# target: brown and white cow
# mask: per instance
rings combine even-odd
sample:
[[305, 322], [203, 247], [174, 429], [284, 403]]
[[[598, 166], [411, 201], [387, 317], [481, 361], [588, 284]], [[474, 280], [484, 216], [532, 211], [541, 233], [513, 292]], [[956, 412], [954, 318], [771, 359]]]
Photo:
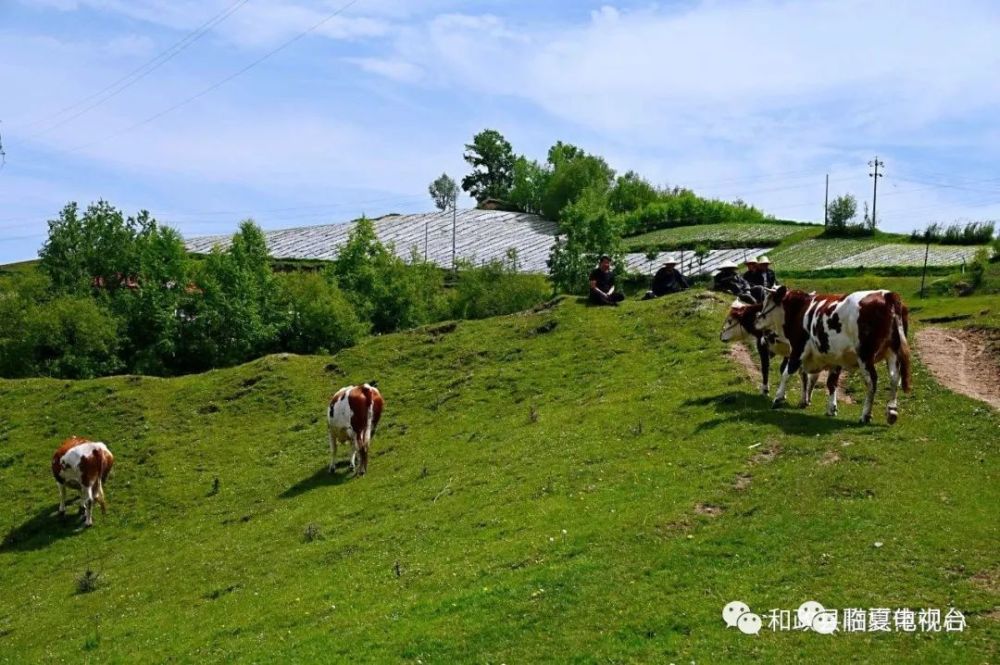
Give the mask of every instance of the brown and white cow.
[[60, 494], [59, 515], [64, 515], [66, 510], [65, 505], [67, 487], [79, 490], [85, 525], [93, 526], [92, 507], [95, 500], [101, 505], [102, 513], [106, 513], [106, 504], [104, 492], [104, 485], [115, 461], [113, 455], [104, 443], [91, 441], [80, 437], [72, 436], [64, 441], [55, 452], [52, 459], [52, 471], [59, 488]]
[[383, 399], [378, 389], [368, 383], [358, 386], [348, 386], [340, 389], [331, 399], [327, 413], [329, 438], [331, 453], [329, 472], [333, 473], [335, 469], [337, 442], [349, 441], [352, 447], [351, 466], [357, 476], [365, 475], [367, 468], [369, 447], [380, 419], [384, 403]]
[[[769, 394], [769, 377], [770, 359], [774, 356], [781, 356], [782, 360], [779, 369], [779, 374], [786, 369], [791, 348], [787, 341], [774, 332], [758, 329], [756, 325], [756, 318], [762, 308], [762, 303], [749, 304], [737, 298], [731, 305], [720, 334], [720, 340], [724, 342], [740, 342], [753, 343], [759, 355], [762, 381], [760, 388], [761, 392], [765, 396]], [[818, 378], [818, 373], [809, 374], [800, 371], [802, 382], [802, 395], [800, 406], [805, 407], [811, 404], [811, 395]]]
[[847, 295], [821, 295], [788, 289], [784, 286], [769, 290], [756, 321], [758, 328], [774, 331], [788, 340], [791, 346], [791, 353], [775, 398], [776, 406], [783, 399], [788, 376], [802, 367], [808, 372], [830, 369], [828, 415], [836, 415], [836, 381], [843, 367], [859, 366], [868, 391], [862, 410], [861, 423], [870, 422], [877, 383], [876, 363], [886, 360], [890, 383], [890, 397], [887, 407], [887, 420], [892, 425], [898, 418], [897, 392], [901, 382], [904, 392], [910, 391], [910, 359], [907, 338], [908, 310], [896, 293], [885, 290], [855, 292]]

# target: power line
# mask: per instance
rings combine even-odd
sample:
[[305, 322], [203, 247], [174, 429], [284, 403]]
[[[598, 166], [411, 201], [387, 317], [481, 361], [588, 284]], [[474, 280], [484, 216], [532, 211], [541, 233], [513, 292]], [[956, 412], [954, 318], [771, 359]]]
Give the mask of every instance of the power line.
[[358, 2], [360, 0], [350, 0], [348, 2], [308, 28], [263, 55], [242, 68], [205, 88], [193, 95], [148, 117], [142, 120], [95, 141], [77, 146], [64, 152], [70, 153], [79, 151], [105, 142], [111, 139], [139, 128], [156, 120], [163, 116], [200, 98], [250, 70], [319, 28]]
[[[26, 136], [24, 140], [49, 133], [53, 130], [66, 124], [108, 101], [136, 83], [172, 59], [246, 4], [250, 0], [238, 0], [225, 10], [209, 19], [183, 38], [142, 65], [95, 93], [61, 110], [49, 117], [29, 123], [28, 127], [53, 120], [66, 113], [83, 106], [83, 108], [39, 131]], [[93, 103], [87, 103], [96, 99]]]

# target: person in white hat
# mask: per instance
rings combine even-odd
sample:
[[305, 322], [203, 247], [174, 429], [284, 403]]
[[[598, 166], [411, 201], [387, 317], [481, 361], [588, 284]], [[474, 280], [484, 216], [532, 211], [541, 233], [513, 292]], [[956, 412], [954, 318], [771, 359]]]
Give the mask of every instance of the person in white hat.
[[760, 286], [767, 289], [772, 288], [777, 284], [775, 274], [770, 265], [770, 259], [765, 255], [758, 257], [756, 262], [757, 266], [754, 275], [754, 279], [748, 279], [752, 286]]
[[681, 291], [687, 289], [690, 285], [685, 277], [676, 267], [678, 263], [674, 257], [668, 256], [664, 261], [662, 266], [655, 275], [652, 282], [651, 290], [647, 291], [643, 299], [646, 300]]
[[749, 293], [751, 286], [737, 271], [739, 267], [734, 261], [726, 260], [719, 264], [717, 273], [715, 274], [713, 282], [713, 290], [727, 292], [737, 296], [745, 293]]

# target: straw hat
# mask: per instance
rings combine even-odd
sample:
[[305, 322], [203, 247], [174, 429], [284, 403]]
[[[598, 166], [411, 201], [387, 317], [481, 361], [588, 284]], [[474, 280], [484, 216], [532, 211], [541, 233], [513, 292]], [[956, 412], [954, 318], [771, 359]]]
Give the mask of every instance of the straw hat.
[[759, 264], [770, 264], [770, 262], [769, 258], [765, 255], [760, 257], [755, 261]]
[[663, 265], [676, 265], [679, 263], [674, 256], [667, 256], [663, 261]]
[[719, 264], [717, 268], [718, 270], [733, 269], [738, 269], [738, 264], [731, 260], [726, 260]]

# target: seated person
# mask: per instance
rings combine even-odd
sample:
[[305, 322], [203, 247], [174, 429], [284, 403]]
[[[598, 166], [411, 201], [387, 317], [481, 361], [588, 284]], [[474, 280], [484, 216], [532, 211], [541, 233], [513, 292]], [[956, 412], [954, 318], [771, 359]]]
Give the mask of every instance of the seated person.
[[742, 274], [743, 279], [752, 285], [756, 283], [755, 281], [758, 277], [758, 264], [756, 259], [747, 259], [745, 263], [747, 270]]
[[605, 255], [600, 258], [599, 266], [590, 273], [589, 280], [590, 291], [589, 298], [592, 303], [598, 305], [610, 305], [617, 306], [620, 301], [624, 300], [624, 295], [615, 291], [614, 282], [614, 277], [611, 271], [611, 262], [610, 257]]
[[770, 262], [767, 256], [762, 256], [757, 259], [757, 279], [751, 281], [751, 285], [758, 285], [767, 289], [774, 288], [777, 284], [775, 273], [770, 267]]
[[681, 272], [675, 269], [677, 262], [673, 257], [668, 257], [653, 278], [651, 290], [646, 293], [643, 299], [646, 300], [662, 296], [671, 293], [675, 293], [683, 290], [689, 288], [689, 283]]
[[718, 267], [718, 271], [714, 277], [713, 284], [713, 290], [727, 292], [737, 296], [750, 291], [751, 285], [742, 277], [737, 273], [738, 265], [732, 261], [724, 261]]
[[738, 265], [732, 261], [724, 261], [719, 267], [713, 283], [713, 290], [722, 291], [733, 294], [742, 301], [751, 304], [763, 302], [767, 294], [767, 290], [758, 285], [752, 285], [748, 281], [738, 274]]

